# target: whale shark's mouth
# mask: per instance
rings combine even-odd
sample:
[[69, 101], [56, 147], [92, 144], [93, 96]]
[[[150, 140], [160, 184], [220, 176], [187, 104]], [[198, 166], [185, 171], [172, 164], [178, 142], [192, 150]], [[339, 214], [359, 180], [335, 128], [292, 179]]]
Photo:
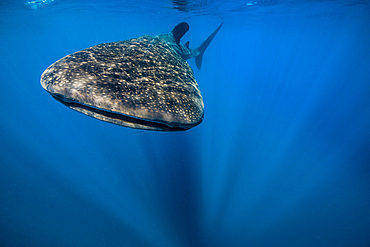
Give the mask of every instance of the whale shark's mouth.
[[189, 129], [201, 123], [203, 121], [193, 124], [177, 124], [158, 121], [154, 121], [136, 117], [120, 113], [110, 111], [94, 107], [76, 102], [66, 98], [60, 94], [51, 94], [55, 99], [68, 107], [72, 109], [83, 113], [89, 116], [105, 121], [112, 123], [121, 125], [125, 125], [128, 127], [146, 129], [150, 130], [175, 132], [176, 131], [184, 131]]

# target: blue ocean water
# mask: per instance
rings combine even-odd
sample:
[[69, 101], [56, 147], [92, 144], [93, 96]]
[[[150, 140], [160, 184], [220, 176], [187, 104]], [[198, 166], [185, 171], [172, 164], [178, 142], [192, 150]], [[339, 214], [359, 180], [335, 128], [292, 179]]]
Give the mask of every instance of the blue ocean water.
[[[370, 3], [366, 1], [265, 0], [257, 1], [223, 1], [219, 0], [181, 1], [37, 0], [2, 0], [0, 6], [0, 246], [253, 246], [316, 246], [370, 246]], [[190, 47], [196, 47], [224, 20], [224, 25], [205, 53], [202, 70], [197, 70], [193, 60], [189, 60], [204, 98], [205, 116], [202, 124], [186, 132], [172, 133], [143, 131], [121, 127], [94, 119], [69, 109], [53, 99], [40, 85], [40, 76], [49, 65], [64, 56], [97, 44], [169, 32], [178, 22], [187, 21], [191, 28], [181, 41], [190, 41]]]

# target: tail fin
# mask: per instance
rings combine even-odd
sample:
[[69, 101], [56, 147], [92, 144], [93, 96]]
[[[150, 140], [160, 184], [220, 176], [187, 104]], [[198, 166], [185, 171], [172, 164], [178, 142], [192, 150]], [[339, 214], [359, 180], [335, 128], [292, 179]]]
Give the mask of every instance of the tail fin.
[[220, 26], [206, 39], [203, 42], [199, 47], [198, 49], [199, 51], [199, 55], [195, 57], [195, 62], [198, 69], [200, 70], [201, 68], [202, 63], [203, 55], [206, 49], [217, 33], [220, 29], [223, 24], [223, 21]]

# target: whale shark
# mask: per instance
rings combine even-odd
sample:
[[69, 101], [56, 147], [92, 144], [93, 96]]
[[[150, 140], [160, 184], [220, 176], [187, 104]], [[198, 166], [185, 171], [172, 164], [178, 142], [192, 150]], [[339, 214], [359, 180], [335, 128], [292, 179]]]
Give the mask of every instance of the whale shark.
[[181, 39], [189, 29], [189, 25], [185, 21], [175, 26], [169, 33], [159, 34], [155, 36], [145, 35], [140, 37], [122, 41], [99, 44], [63, 57], [51, 65], [43, 72], [40, 82], [43, 88], [57, 100], [69, 108], [100, 120], [127, 127], [139, 129], [161, 131], [184, 131], [200, 124], [204, 117], [204, 106], [203, 99], [192, 69], [186, 61], [191, 58], [195, 58], [196, 68], [201, 69], [204, 52], [220, 29], [223, 23], [195, 49], [191, 49], [188, 42], [180, 44]]

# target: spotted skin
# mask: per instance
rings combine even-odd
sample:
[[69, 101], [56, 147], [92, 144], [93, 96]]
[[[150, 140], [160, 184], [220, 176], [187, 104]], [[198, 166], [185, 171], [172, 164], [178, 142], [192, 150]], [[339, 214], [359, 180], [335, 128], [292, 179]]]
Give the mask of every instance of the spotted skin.
[[124, 41], [100, 44], [69, 55], [57, 61], [44, 71], [41, 78], [41, 85], [55, 98], [71, 108], [78, 111], [101, 120], [128, 127], [153, 130], [172, 131], [185, 130], [199, 124], [203, 119], [203, 100], [191, 68], [178, 52], [173, 48], [174, 44], [170, 42], [171, 36], [160, 35], [156, 36], [145, 36]]
[[194, 78], [193, 71], [185, 60], [194, 57], [197, 68], [201, 68], [204, 52], [220, 29], [223, 23], [195, 49], [190, 49], [188, 41], [184, 45], [180, 44], [180, 39], [189, 29], [189, 24], [183, 21], [173, 28], [171, 32], [154, 36], [145, 35], [138, 38], [122, 41], [97, 45], [69, 55], [57, 61], [44, 71], [41, 77], [41, 84], [54, 98], [70, 108], [95, 118], [108, 122], [128, 127], [142, 129], [164, 131], [177, 131], [189, 129], [203, 122], [204, 110], [203, 100], [197, 83]]

